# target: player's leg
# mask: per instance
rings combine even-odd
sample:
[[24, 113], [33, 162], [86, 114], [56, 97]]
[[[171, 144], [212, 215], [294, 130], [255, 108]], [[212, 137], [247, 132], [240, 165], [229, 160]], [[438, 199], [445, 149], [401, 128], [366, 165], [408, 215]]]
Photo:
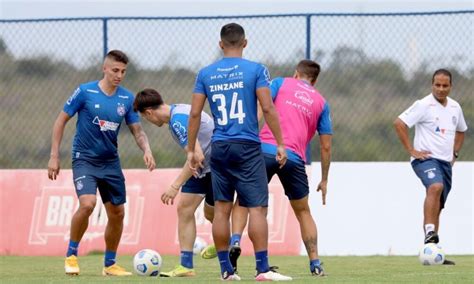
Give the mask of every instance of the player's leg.
[[77, 256], [79, 244], [88, 226], [89, 218], [93, 211], [96, 204], [96, 198], [97, 184], [95, 176], [93, 175], [94, 171], [93, 166], [84, 161], [73, 161], [73, 179], [77, 196], [79, 200], [79, 207], [72, 217], [70, 231], [70, 239], [65, 261], [65, 270], [66, 274], [75, 275], [79, 274], [80, 271]]
[[231, 147], [231, 143], [217, 141], [212, 144], [211, 164], [212, 180], [212, 184], [214, 199], [214, 217], [212, 229], [213, 237], [221, 270], [221, 278], [224, 280], [240, 280], [240, 277], [234, 273], [234, 270], [230, 262], [228, 249], [230, 230], [230, 216], [233, 204], [234, 190], [234, 183], [232, 179], [232, 172], [228, 165], [233, 162], [234, 156]]
[[247, 223], [249, 213], [247, 208], [239, 205], [238, 199], [237, 198], [233, 205], [232, 214], [232, 223], [231, 236], [229, 246], [229, 257], [234, 270], [237, 274], [237, 262], [239, 257], [241, 253], [241, 249], [240, 245], [243, 232]]
[[133, 274], [116, 264], [117, 252], [123, 230], [123, 222], [125, 214], [125, 209], [124, 205], [126, 202], [125, 179], [121, 170], [119, 162], [104, 165], [101, 171], [101, 178], [98, 182], [99, 191], [108, 217], [104, 237], [106, 245], [106, 249], [104, 259], [103, 275], [114, 276], [127, 276]]
[[238, 168], [235, 169], [234, 173], [240, 206], [247, 207], [249, 212], [249, 216], [248, 233], [253, 245], [255, 253], [257, 274], [255, 279], [258, 281], [279, 281], [292, 280], [292, 278], [287, 276], [282, 275], [274, 270], [270, 270], [268, 259], [268, 224], [266, 219], [268, 202], [268, 183], [265, 166], [264, 158], [259, 143], [254, 143], [250, 142], [235, 145], [235, 152], [240, 159]]
[[[203, 209], [205, 218], [210, 222], [213, 223], [214, 215], [214, 199], [212, 186], [212, 182], [211, 173], [208, 173], [209, 178], [207, 183], [206, 181], [207, 187], [207, 192], [205, 198], [204, 207]], [[202, 250], [200, 255], [204, 259], [209, 259], [216, 258], [217, 256], [217, 251], [214, 243], [207, 245], [203, 250]], [[207, 180], [207, 175], [206, 178]]]
[[180, 265], [176, 266], [173, 270], [162, 274], [169, 277], [179, 277], [196, 276], [193, 264], [193, 247], [196, 237], [196, 227], [195, 216], [194, 214], [199, 205], [203, 201], [204, 196], [200, 194], [185, 192], [184, 185], [182, 191], [177, 209], [178, 215], [178, 233], [180, 248]]
[[426, 195], [423, 206], [424, 218], [425, 243], [438, 243], [439, 241], [436, 224], [439, 224], [439, 215], [441, 206], [440, 202], [444, 188], [442, 170], [439, 166], [439, 163], [434, 159], [428, 159], [426, 160], [416, 160], [412, 161], [412, 166], [415, 172], [422, 182], [426, 189]]
[[309, 190], [308, 179], [305, 166], [303, 160], [288, 160], [284, 167], [281, 170], [275, 160], [275, 156], [265, 156], [266, 165], [273, 165], [276, 169], [277, 173], [297, 219], [299, 223], [300, 227], [301, 236], [309, 258], [309, 266], [311, 274], [315, 276], [324, 276], [325, 274], [318, 254], [317, 237], [317, 227], [310, 210], [309, 203]]

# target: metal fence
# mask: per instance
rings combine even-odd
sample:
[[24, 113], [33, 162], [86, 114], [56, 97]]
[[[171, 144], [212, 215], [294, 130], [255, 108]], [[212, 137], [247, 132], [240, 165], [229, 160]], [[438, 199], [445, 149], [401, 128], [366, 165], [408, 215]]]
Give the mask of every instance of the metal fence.
[[[220, 26], [230, 22], [237, 22], [245, 27], [249, 44], [244, 53], [245, 58], [265, 63], [273, 76], [291, 76], [297, 62], [305, 57], [321, 62], [322, 72], [316, 86], [330, 103], [333, 115], [334, 130], [333, 161], [399, 161], [408, 159], [393, 130], [392, 121], [415, 100], [429, 94], [431, 85], [431, 75], [436, 68], [447, 67], [454, 73], [452, 97], [461, 103], [468, 125], [472, 126], [474, 121], [473, 95], [474, 85], [473, 25], [474, 11], [457, 11], [452, 12], [385, 14], [313, 14], [216, 17], [152, 18], [103, 18], [16, 20], [0, 20], [0, 120], [2, 132], [0, 142], [0, 168], [46, 168], [49, 155], [53, 122], [72, 91], [81, 83], [101, 78], [101, 58], [109, 49], [121, 49], [131, 57], [128, 73], [123, 85], [134, 92], [146, 87], [157, 88], [169, 103], [190, 103], [195, 73], [221, 56], [218, 46]], [[185, 159], [184, 153], [171, 139], [166, 128], [158, 128], [142, 121], [149, 138], [159, 167], [180, 167]], [[124, 168], [143, 168], [142, 156], [127, 128], [123, 126], [118, 143]], [[76, 123], [72, 120], [67, 127], [61, 148], [62, 167], [70, 168], [70, 149]], [[467, 131], [462, 160], [474, 160], [474, 145], [472, 131]], [[316, 138], [311, 146], [312, 160], [319, 160], [318, 142]]]

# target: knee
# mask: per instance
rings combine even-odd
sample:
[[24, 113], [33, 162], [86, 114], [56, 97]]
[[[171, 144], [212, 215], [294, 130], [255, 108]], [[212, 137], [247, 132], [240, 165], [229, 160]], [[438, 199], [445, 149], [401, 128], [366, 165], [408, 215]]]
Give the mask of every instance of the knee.
[[90, 202], [84, 202], [80, 204], [78, 211], [82, 214], [89, 216], [91, 215], [95, 207], [96, 203], [92, 201]]
[[213, 210], [212, 209], [206, 210], [205, 208], [204, 213], [204, 215], [207, 220], [212, 223], [213, 222], [214, 214]]
[[119, 221], [119, 222], [123, 221], [125, 214], [125, 212], [123, 208], [116, 208], [115, 210], [111, 210], [111, 211], [108, 217], [111, 220], [115, 221]]
[[180, 203], [179, 205], [178, 203], [177, 211], [179, 218], [186, 219], [194, 218], [194, 212], [191, 210], [186, 206]]
[[444, 185], [440, 183], [438, 183], [430, 185], [427, 191], [428, 191], [428, 194], [439, 195], [443, 192], [444, 186]]

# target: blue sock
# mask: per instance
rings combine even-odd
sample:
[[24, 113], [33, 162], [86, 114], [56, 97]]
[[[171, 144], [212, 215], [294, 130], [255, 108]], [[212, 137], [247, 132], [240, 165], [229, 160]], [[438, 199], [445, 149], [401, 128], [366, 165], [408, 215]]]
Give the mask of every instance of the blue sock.
[[257, 272], [257, 273], [268, 272], [269, 270], [268, 255], [268, 251], [266, 250], [264, 251], [260, 251], [255, 253]]
[[314, 260], [310, 260], [310, 270], [311, 272], [314, 271], [315, 267], [320, 267], [321, 265], [320, 260], [318, 259], [312, 259]]
[[219, 261], [221, 269], [221, 274], [222, 274], [226, 271], [230, 274], [234, 274], [234, 271], [232, 266], [230, 262], [229, 256], [229, 252], [226, 250], [224, 251], [218, 251], [217, 254]]
[[78, 256], [77, 255], [77, 254], [79, 242], [72, 241], [70, 240], [68, 248], [67, 254], [66, 256], [68, 257], [72, 255]]
[[108, 267], [116, 263], [116, 252], [111, 251], [107, 251], [105, 252], [104, 265], [106, 267]]
[[191, 251], [181, 251], [181, 265], [187, 268], [193, 269], [193, 252]]
[[230, 241], [230, 246], [235, 245], [236, 245], [236, 242], [239, 246], [240, 245], [241, 237], [241, 235], [239, 234], [232, 234]]

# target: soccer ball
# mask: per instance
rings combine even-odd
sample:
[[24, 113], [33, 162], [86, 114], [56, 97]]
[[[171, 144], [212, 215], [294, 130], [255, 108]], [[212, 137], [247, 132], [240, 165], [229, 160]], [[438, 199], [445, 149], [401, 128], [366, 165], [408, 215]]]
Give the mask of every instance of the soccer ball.
[[193, 254], [196, 255], [200, 254], [203, 249], [207, 247], [207, 245], [208, 245], [206, 241], [200, 237], [196, 237], [195, 242], [193, 248]]
[[419, 253], [419, 261], [424, 265], [438, 265], [443, 264], [443, 263], [445, 259], [445, 255], [442, 249], [439, 245], [432, 243], [428, 243], [423, 246]]
[[149, 249], [144, 249], [135, 254], [133, 261], [133, 266], [135, 271], [138, 275], [145, 276], [159, 276], [159, 272], [162, 265], [162, 259], [159, 253], [153, 250]]

